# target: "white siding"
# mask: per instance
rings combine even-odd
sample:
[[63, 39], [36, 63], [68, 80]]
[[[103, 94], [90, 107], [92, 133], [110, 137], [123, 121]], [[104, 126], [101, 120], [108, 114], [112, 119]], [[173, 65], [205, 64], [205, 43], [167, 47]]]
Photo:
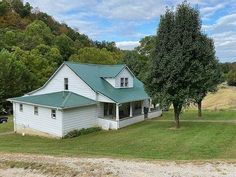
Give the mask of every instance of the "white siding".
[[101, 102], [116, 103], [114, 101], [100, 93], [98, 95], [98, 101]]
[[136, 116], [131, 118], [121, 119], [119, 122], [119, 128], [122, 128], [127, 126], [130, 125], [134, 124], [138, 122], [144, 121], [144, 115], [139, 115], [141, 116]]
[[103, 78], [114, 87], [117, 87], [115, 85], [116, 81], [115, 78]]
[[36, 95], [54, 92], [63, 91], [64, 89], [64, 78], [68, 78], [69, 84], [69, 91], [76, 93], [83, 96], [87, 97], [91, 99], [96, 100], [96, 95], [94, 91], [82, 80], [71, 70], [68, 66], [64, 65], [47, 84], [46, 86], [31, 94], [32, 95]]
[[89, 106], [72, 109], [67, 109], [63, 111], [63, 135], [64, 135], [70, 131], [77, 129], [79, 129], [93, 127], [97, 126], [97, 105], [92, 105], [94, 106]]
[[150, 112], [148, 114], [148, 118], [150, 119], [160, 117], [162, 114], [162, 110], [158, 110], [160, 111], [156, 111]]
[[113, 129], [117, 130], [119, 127], [118, 126], [118, 122], [115, 120], [100, 118], [98, 118], [98, 124], [102, 129], [106, 130]]
[[42, 107], [38, 107], [38, 115], [34, 115], [34, 106], [25, 104], [23, 104], [23, 109], [22, 113], [19, 109], [19, 103], [14, 103], [14, 114], [15, 124], [25, 128], [28, 128], [40, 131], [46, 133], [61, 137], [62, 135], [62, 112], [58, 110], [56, 112], [56, 119], [52, 119], [51, 116], [51, 109]]
[[133, 87], [133, 76], [126, 68], [124, 69], [120, 72], [118, 76], [116, 76], [115, 81], [115, 86], [116, 88], [120, 88], [120, 78], [128, 78], [128, 87]]

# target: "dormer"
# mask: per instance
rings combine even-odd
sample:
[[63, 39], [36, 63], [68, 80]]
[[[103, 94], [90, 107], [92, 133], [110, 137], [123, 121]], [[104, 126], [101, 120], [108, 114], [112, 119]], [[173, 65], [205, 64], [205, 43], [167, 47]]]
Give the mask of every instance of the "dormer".
[[114, 77], [105, 77], [104, 79], [114, 87], [117, 88], [132, 88], [133, 86], [133, 82], [134, 76], [132, 72], [131, 72], [127, 66], [125, 67]]

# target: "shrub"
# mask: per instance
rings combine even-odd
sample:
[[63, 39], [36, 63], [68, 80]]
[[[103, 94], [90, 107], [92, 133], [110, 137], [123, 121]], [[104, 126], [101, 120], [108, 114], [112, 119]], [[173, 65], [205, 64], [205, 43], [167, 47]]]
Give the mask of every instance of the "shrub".
[[232, 86], [236, 86], [236, 71], [230, 71], [227, 75], [227, 81], [228, 85]]
[[77, 137], [83, 135], [89, 134], [95, 132], [101, 131], [101, 128], [99, 127], [93, 127], [89, 128], [85, 129], [85, 128], [78, 130], [73, 130], [67, 133], [64, 137], [65, 138], [72, 138]]

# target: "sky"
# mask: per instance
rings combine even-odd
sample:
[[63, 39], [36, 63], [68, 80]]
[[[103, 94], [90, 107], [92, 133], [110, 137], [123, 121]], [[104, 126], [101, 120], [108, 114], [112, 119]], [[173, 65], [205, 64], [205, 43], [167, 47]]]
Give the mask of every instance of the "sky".
[[[117, 46], [122, 49], [126, 49], [130, 50], [139, 45], [139, 40], [145, 36], [150, 35], [155, 35], [157, 30], [160, 18], [160, 15], [165, 13], [166, 7], [173, 8], [183, 0], [55, 0], [24, 0], [31, 4], [35, 8], [37, 7], [41, 11], [45, 12], [54, 17], [57, 21], [66, 23], [71, 27], [78, 30], [79, 32], [88, 35], [92, 40], [107, 41], [115, 41]], [[216, 55], [221, 62], [231, 62], [236, 61], [236, 0], [187, 0], [192, 6], [198, 8], [200, 11], [202, 23], [202, 31], [210, 37], [214, 39], [216, 50]]]

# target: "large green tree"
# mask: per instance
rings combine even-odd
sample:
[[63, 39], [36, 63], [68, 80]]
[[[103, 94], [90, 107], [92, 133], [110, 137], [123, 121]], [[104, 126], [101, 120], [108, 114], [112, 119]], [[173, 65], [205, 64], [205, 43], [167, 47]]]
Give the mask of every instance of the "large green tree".
[[58, 48], [59, 49], [61, 54], [62, 54], [64, 60], [68, 60], [71, 55], [74, 54], [74, 44], [73, 40], [66, 35], [64, 34], [61, 35], [56, 37], [54, 43]]
[[28, 69], [27, 68], [21, 61], [17, 60], [15, 56], [7, 51], [7, 50], [4, 49], [0, 51], [0, 84], [0, 108], [2, 108], [6, 103], [6, 99], [10, 97], [20, 96], [31, 89], [30, 88], [31, 75]]
[[100, 49], [93, 47], [85, 47], [87, 48], [83, 48], [78, 51], [78, 54], [75, 54], [71, 56], [69, 60], [71, 61], [75, 61], [83, 63], [87, 63], [102, 64], [116, 64], [117, 62], [117, 57], [115, 53], [111, 52], [109, 52], [106, 48]]
[[195, 71], [197, 71], [192, 79], [191, 89], [191, 93], [193, 93], [193, 100], [198, 106], [198, 116], [201, 117], [202, 115], [202, 102], [203, 98], [207, 95], [208, 92], [213, 92], [217, 90], [217, 85], [221, 83], [223, 80], [222, 75], [218, 61], [215, 56], [215, 53], [214, 44], [213, 40], [209, 38], [205, 35], [200, 35], [196, 43], [197, 51], [195, 55], [196, 57], [194, 65], [195, 67]]
[[197, 38], [201, 35], [201, 25], [200, 18], [198, 10], [191, 7], [188, 3], [185, 2], [177, 6], [176, 12], [167, 9], [165, 15], [161, 16], [159, 27], [157, 33], [156, 43], [156, 47], [154, 55], [150, 62], [150, 67], [148, 71], [146, 82], [146, 88], [150, 94], [154, 97], [159, 97], [162, 104], [165, 103], [167, 104], [172, 103], [174, 111], [176, 126], [178, 128], [180, 127], [179, 120], [181, 111], [183, 106], [187, 104], [190, 100], [192, 95], [191, 90], [191, 86], [192, 80], [195, 76], [195, 72], [198, 72], [198, 68], [195, 64], [197, 50], [196, 45]]
[[17, 47], [13, 49], [13, 53], [17, 60], [21, 61], [27, 68], [28, 69], [32, 76], [32, 80], [30, 84], [29, 85], [31, 90], [35, 89], [43, 85], [53, 73], [61, 62], [62, 61], [62, 57], [59, 52], [57, 48], [51, 47], [42, 44], [33, 49], [30, 51], [25, 51]]

